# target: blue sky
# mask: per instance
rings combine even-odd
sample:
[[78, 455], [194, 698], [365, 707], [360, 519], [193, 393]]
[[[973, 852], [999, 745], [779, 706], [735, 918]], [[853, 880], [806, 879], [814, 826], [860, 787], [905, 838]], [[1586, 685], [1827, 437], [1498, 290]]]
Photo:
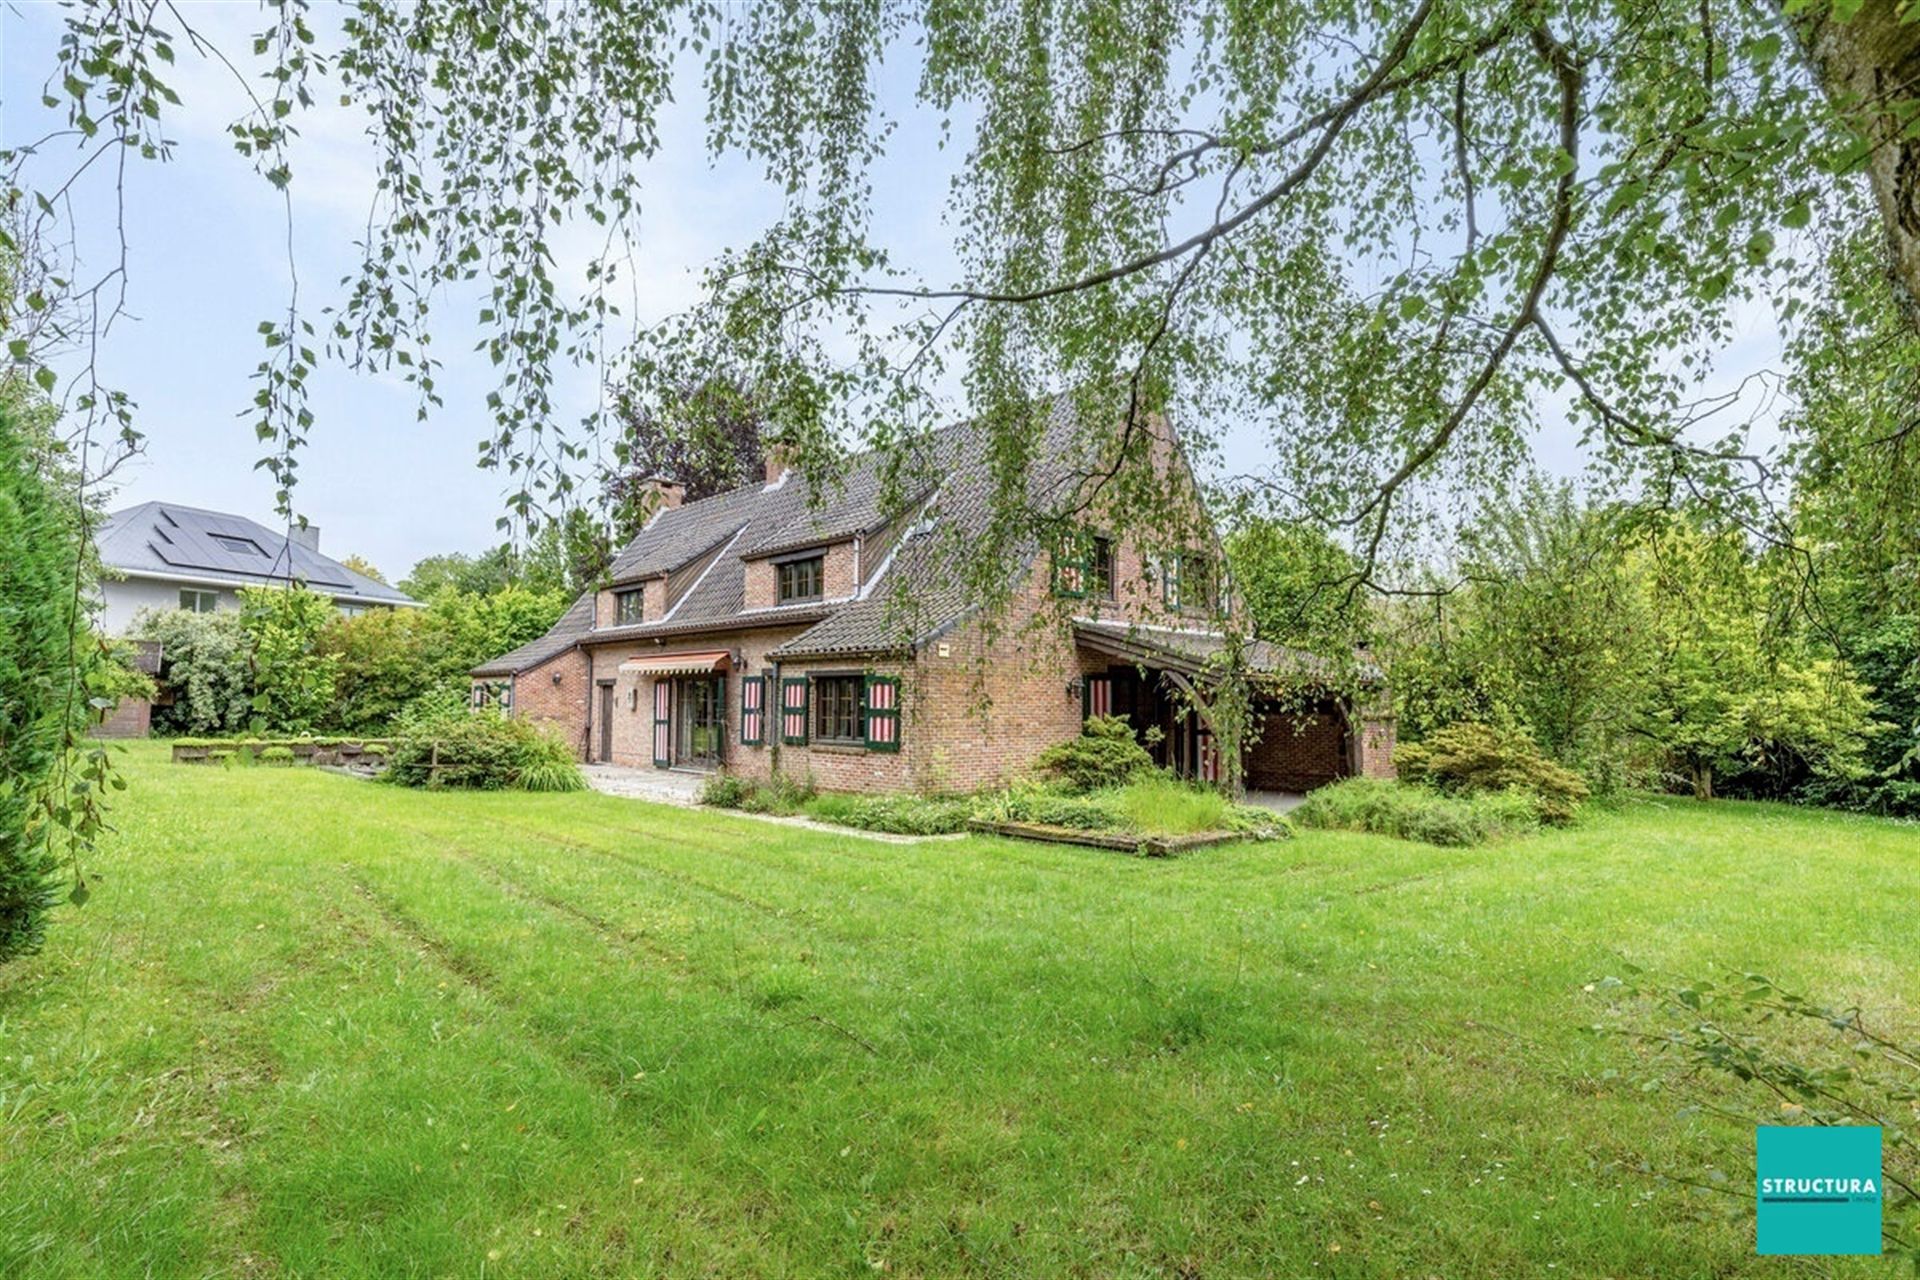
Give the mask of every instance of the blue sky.
[[[253, 465], [261, 453], [248, 417], [262, 319], [284, 313], [288, 283], [287, 226], [281, 199], [232, 148], [224, 127], [243, 111], [244, 100], [229, 76], [183, 50], [173, 85], [184, 100], [166, 129], [178, 145], [170, 164], [134, 163], [127, 168], [128, 311], [102, 349], [106, 380], [134, 397], [148, 447], [119, 473], [117, 506], [158, 499], [239, 512], [273, 523], [273, 483]], [[445, 405], [419, 423], [414, 393], [399, 379], [324, 364], [311, 381], [316, 427], [302, 458], [296, 508], [320, 529], [324, 551], [362, 554], [396, 580], [423, 554], [481, 550], [499, 540], [505, 477], [472, 464], [490, 422], [484, 405], [495, 371], [471, 350], [479, 337], [472, 297], [444, 302], [434, 335]], [[633, 283], [638, 316], [655, 319], [691, 301], [700, 268], [725, 246], [746, 241], [777, 208], [776, 198], [744, 164], [708, 162], [697, 86], [687, 84], [662, 119], [663, 150], [638, 175], [642, 208]], [[351, 266], [372, 190], [371, 156], [354, 113], [323, 89], [293, 152], [293, 235], [304, 306], [317, 310]], [[901, 122], [877, 197], [878, 216], [897, 258], [940, 274], [951, 258], [939, 219], [954, 153], [937, 150], [933, 121], [909, 109], [912, 68], [888, 70], [883, 99]], [[0, 138], [15, 144], [58, 121], [38, 103], [63, 16], [54, 5], [0, 9]], [[104, 172], [76, 191], [81, 253], [96, 271], [118, 253], [112, 186]], [[237, 51], [265, 20], [253, 2], [184, 6], [201, 31]], [[1774, 359], [1778, 341], [1763, 308], [1743, 319], [1741, 339], [1724, 363], [1729, 381]], [[1580, 458], [1558, 413], [1548, 407], [1537, 455], [1552, 471], [1575, 472]], [[1229, 474], [1264, 470], [1260, 439], [1228, 431], [1221, 463]], [[562, 391], [575, 412], [590, 407], [599, 387], [593, 370], [572, 370]]]

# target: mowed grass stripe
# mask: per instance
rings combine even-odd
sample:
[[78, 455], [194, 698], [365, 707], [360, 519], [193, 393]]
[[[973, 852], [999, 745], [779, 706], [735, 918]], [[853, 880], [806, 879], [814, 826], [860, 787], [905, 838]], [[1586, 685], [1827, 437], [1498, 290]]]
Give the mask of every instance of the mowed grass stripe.
[[[127, 757], [134, 785], [87, 909], [61, 912], [48, 955], [0, 973], [0, 1273], [52, 1275], [1287, 1276], [1774, 1275], [1751, 1251], [1750, 1224], [1641, 1170], [1721, 1171], [1737, 1183], [1752, 1131], [1639, 1092], [1632, 1050], [1584, 1031], [1601, 1008], [1580, 986], [1619, 956], [1661, 966], [1746, 965], [1912, 1025], [1920, 833], [1890, 824], [1822, 819], [1770, 807], [1635, 804], [1518, 845], [1455, 852], [1325, 832], [1161, 863], [985, 840], [855, 848], [815, 832], [597, 797], [418, 794], [295, 770], [183, 770], [141, 744]], [[1826, 1275], [1876, 1275], [1872, 1262], [1834, 1260]], [[361, 882], [404, 926], [351, 889]]]

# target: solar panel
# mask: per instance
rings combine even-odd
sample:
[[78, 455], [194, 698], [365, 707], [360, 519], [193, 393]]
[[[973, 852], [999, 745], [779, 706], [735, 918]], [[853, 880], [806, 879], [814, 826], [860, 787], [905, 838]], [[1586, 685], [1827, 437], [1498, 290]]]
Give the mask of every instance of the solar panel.
[[332, 562], [246, 519], [213, 513], [160, 508], [160, 515], [172, 529], [172, 533], [156, 524], [154, 531], [159, 541], [148, 544], [163, 561], [175, 567], [282, 580], [291, 577], [317, 588], [347, 591], [357, 586], [345, 571]]

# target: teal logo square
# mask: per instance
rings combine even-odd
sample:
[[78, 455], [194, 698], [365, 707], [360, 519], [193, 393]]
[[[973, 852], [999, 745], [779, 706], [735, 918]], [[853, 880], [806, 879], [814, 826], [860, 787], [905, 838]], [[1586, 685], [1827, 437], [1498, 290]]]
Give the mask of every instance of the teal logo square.
[[1761, 1255], [1879, 1254], [1882, 1246], [1882, 1135], [1878, 1126], [1761, 1126], [1756, 1129], [1757, 1204], [1756, 1247]]

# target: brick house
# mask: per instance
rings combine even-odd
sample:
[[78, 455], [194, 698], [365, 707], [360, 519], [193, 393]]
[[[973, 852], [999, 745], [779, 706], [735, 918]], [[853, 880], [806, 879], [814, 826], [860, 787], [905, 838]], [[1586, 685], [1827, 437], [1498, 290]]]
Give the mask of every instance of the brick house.
[[[1218, 547], [1171, 428], [1156, 418], [1127, 465], [1150, 468], [1158, 490], [1181, 495], [1192, 533], [1175, 547], [1102, 532], [1095, 502], [1075, 503], [1095, 469], [1072, 460], [1091, 455], [1062, 398], [1041, 425], [1026, 497], [1032, 510], [1073, 535], [1027, 539], [991, 609], [962, 585], [965, 544], [986, 529], [993, 482], [980, 429], [968, 423], [935, 432], [907, 465], [872, 452], [849, 459], [840, 478], [815, 500], [801, 474], [770, 458], [764, 483], [688, 503], [677, 485], [658, 480], [660, 509], [613, 563], [605, 588], [581, 596], [546, 635], [472, 670], [474, 699], [552, 726], [588, 762], [730, 772], [762, 780], [777, 772], [831, 791], [969, 791], [1020, 776], [1044, 747], [1074, 736], [1088, 714], [1126, 715], [1162, 763], [1186, 776], [1217, 777], [1218, 761], [1204, 711], [1194, 709], [1209, 658], [1227, 642], [1211, 623], [1232, 602]], [[1249, 787], [1299, 791], [1350, 774], [1390, 775], [1393, 720], [1315, 690], [1311, 657], [1254, 641], [1244, 657], [1270, 694], [1255, 705], [1261, 731], [1244, 750]]]

